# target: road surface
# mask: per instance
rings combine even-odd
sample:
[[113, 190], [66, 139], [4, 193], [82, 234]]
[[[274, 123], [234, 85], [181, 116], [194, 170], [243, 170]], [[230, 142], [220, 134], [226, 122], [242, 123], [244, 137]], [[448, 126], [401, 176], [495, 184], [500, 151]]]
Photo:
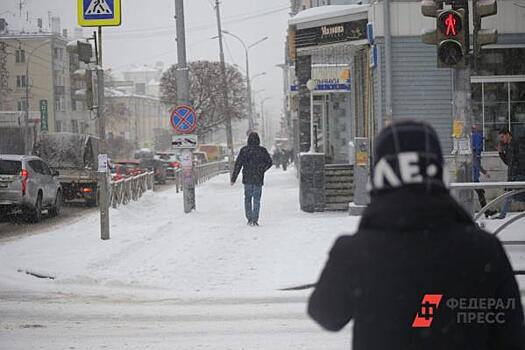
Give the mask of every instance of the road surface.
[[0, 323], [0, 348], [12, 350], [41, 349], [209, 349], [217, 350], [236, 349], [312, 349], [350, 349], [350, 328], [337, 334], [322, 331], [305, 313], [306, 301], [304, 297], [293, 296], [287, 297], [284, 291], [282, 298], [238, 299], [212, 299], [190, 300], [171, 299], [155, 301], [77, 297], [60, 294], [52, 295], [11, 295], [4, 293], [0, 294], [0, 308], [2, 312]]
[[62, 226], [70, 225], [76, 222], [86, 215], [99, 209], [96, 208], [87, 208], [80, 204], [70, 204], [62, 207], [61, 210], [60, 216], [52, 218], [45, 215], [42, 221], [36, 224], [28, 223], [18, 216], [14, 216], [0, 217], [0, 242], [24, 237], [32, 235], [45, 233]]

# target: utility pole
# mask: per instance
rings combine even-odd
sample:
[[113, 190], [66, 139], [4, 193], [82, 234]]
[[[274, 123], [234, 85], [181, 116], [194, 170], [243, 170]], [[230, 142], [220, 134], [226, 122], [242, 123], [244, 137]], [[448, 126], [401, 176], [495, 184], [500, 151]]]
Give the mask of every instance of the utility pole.
[[[453, 112], [455, 128], [462, 131], [456, 133], [458, 145], [458, 149], [454, 156], [455, 170], [455, 181], [460, 182], [472, 182], [472, 157], [471, 134], [472, 119], [471, 100], [471, 69], [470, 64], [472, 60], [472, 55], [470, 55], [469, 32], [469, 4], [467, 0], [458, 2], [458, 8], [464, 9], [465, 13], [463, 18], [466, 34], [464, 38], [466, 55], [465, 56], [466, 63], [464, 67], [460, 66], [453, 68], [453, 82], [454, 86], [453, 99]], [[458, 190], [458, 200], [469, 214], [474, 214], [474, 204], [473, 191], [465, 190]]]
[[[461, 134], [457, 136], [458, 148], [454, 156], [455, 172], [455, 182], [472, 182], [472, 160], [471, 139], [470, 135], [472, 122], [471, 105], [471, 87], [470, 78], [471, 74], [470, 67], [464, 68], [457, 68], [453, 69], [454, 90], [453, 109], [454, 121], [455, 125], [462, 130]], [[474, 210], [473, 191], [469, 190], [458, 190], [458, 200], [469, 213], [473, 214]]]
[[[107, 160], [107, 149], [105, 123], [105, 117], [104, 108], [105, 104], [104, 97], [104, 91], [105, 87], [104, 78], [104, 71], [102, 67], [102, 27], [98, 26], [98, 52], [96, 72], [97, 84], [97, 98], [98, 102], [97, 107], [98, 132], [100, 140], [100, 146], [99, 155], [106, 155]], [[107, 166], [103, 173], [99, 170], [99, 189], [98, 193], [99, 197], [100, 218], [101, 232], [101, 240], [110, 240], [109, 215], [108, 185]]]
[[[186, 42], [185, 35], [184, 4], [183, 0], [175, 0], [175, 11], [177, 38], [177, 51], [178, 61], [176, 81], [177, 83], [177, 105], [189, 105], [189, 72], [187, 64]], [[193, 161], [193, 153], [191, 149], [184, 149], [182, 152], [187, 154], [183, 158], [187, 159], [189, 158], [191, 162], [185, 165], [183, 171], [183, 186], [184, 208], [184, 213], [190, 213], [191, 211], [196, 209], [195, 192], [195, 185], [192, 159]]]
[[23, 133], [24, 137], [24, 154], [29, 156], [30, 150], [30, 142], [29, 119], [29, 56], [27, 57], [28, 61], [26, 65], [25, 84], [25, 98], [24, 129]]
[[248, 50], [246, 50], [246, 69], [247, 89], [248, 113], [249, 113], [249, 130], [251, 133], [254, 129], [254, 122], [253, 107], [251, 103], [252, 97], [251, 91], [251, 87], [249, 67], [249, 61]]
[[224, 57], [223, 38], [223, 34], [221, 24], [220, 8], [220, 4], [219, 0], [216, 0], [216, 8], [217, 22], [219, 42], [220, 56], [221, 73], [222, 77], [223, 109], [223, 113], [225, 118], [226, 130], [227, 144], [229, 151], [229, 166], [230, 176], [233, 172], [234, 164], [234, 151], [231, 118], [228, 97], [228, 86], [227, 82], [225, 61]]

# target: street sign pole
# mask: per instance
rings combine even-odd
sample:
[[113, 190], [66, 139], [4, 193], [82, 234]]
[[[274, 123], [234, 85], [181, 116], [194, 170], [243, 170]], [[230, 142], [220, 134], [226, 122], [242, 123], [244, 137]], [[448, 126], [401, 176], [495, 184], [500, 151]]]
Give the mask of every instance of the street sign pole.
[[[102, 240], [110, 240], [109, 210], [108, 189], [107, 166], [103, 169], [99, 169], [99, 203], [100, 213], [101, 235]], [[99, 124], [99, 135], [101, 143], [100, 155], [105, 155], [107, 158], [107, 147], [105, 133], [104, 97], [104, 72], [101, 67], [97, 67], [97, 83], [98, 101], [97, 116]]]
[[[177, 54], [178, 58], [177, 75], [177, 93], [178, 105], [189, 105], [189, 74], [187, 65], [184, 12], [184, 0], [175, 0], [177, 43]], [[193, 154], [192, 149], [185, 149], [183, 152], [183, 186], [184, 208], [184, 213], [189, 213], [196, 209], [195, 192], [195, 180], [193, 166]]]
[[102, 26], [119, 26], [121, 23], [121, 0], [108, 1], [104, 0], [77, 0], [78, 24], [83, 27], [98, 27], [98, 50], [96, 71], [97, 87], [97, 127], [100, 140], [99, 161], [99, 181], [97, 195], [99, 200], [101, 237], [102, 240], [110, 240], [109, 215], [108, 180], [107, 151], [104, 108], [104, 72], [102, 68]]

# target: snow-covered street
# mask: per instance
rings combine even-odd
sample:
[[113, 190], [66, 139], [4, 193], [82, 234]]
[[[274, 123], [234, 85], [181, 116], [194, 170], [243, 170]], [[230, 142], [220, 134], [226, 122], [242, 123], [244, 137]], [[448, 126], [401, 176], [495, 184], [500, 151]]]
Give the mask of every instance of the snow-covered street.
[[[230, 348], [271, 349], [278, 343], [284, 348], [299, 348], [312, 349], [332, 343], [336, 349], [349, 345], [348, 331], [336, 336], [323, 332], [306, 316], [305, 309], [309, 290], [283, 291], [279, 289], [314, 283], [336, 235], [355, 230], [358, 220], [344, 213], [312, 215], [300, 212], [297, 202], [297, 184], [294, 171], [271, 170], [264, 191], [260, 227], [248, 227], [243, 216], [242, 185], [229, 186], [228, 176], [220, 176], [197, 189], [197, 212], [185, 216], [182, 209], [182, 195], [172, 191], [149, 193], [137, 203], [111, 212], [112, 239], [106, 242], [99, 240], [98, 213], [93, 213], [72, 225], [43, 234], [5, 243], [0, 248], [0, 285], [2, 318], [0, 325], [0, 342], [5, 349], [26, 349], [38, 345], [45, 349], [68, 348], [157, 348]], [[51, 277], [55, 280], [36, 278], [24, 272]]]
[[[182, 196], [174, 191], [150, 192], [138, 202], [111, 212], [111, 241], [101, 241], [99, 237], [98, 213], [92, 213], [71, 225], [42, 234], [4, 242], [0, 247], [0, 348], [6, 349], [215, 349], [341, 349], [350, 347], [350, 330], [334, 334], [324, 332], [307, 317], [305, 310], [309, 290], [285, 291], [281, 289], [314, 283], [335, 238], [343, 232], [354, 232], [359, 220], [344, 213], [305, 214], [298, 209], [298, 191], [294, 168], [287, 173], [274, 169], [269, 172], [263, 194], [263, 206], [260, 227], [248, 227], [243, 216], [242, 185], [230, 186], [228, 176], [219, 176], [197, 189], [197, 212], [187, 215], [183, 214]], [[525, 255], [522, 247], [509, 247], [513, 264], [524, 265]], [[502, 238], [519, 238], [519, 228]], [[37, 278], [25, 272], [53, 278]]]
[[[0, 249], [0, 270], [3, 288], [12, 286], [60, 292], [89, 293], [107, 295], [117, 288], [157, 297], [215, 297], [220, 296], [229, 297], [278, 296], [283, 294], [278, 289], [314, 282], [330, 246], [340, 233], [353, 231], [358, 221], [345, 213], [311, 215], [298, 211], [296, 178], [292, 172], [272, 171], [269, 175], [264, 191], [260, 228], [246, 226], [243, 210], [242, 184], [231, 188], [226, 174], [214, 179], [197, 190], [197, 212], [187, 215], [183, 214], [182, 195], [173, 191], [161, 193], [147, 193], [146, 197], [128, 207], [111, 211], [111, 241], [105, 242], [99, 239], [98, 213], [94, 213], [77, 223], [45, 234], [5, 244]], [[55, 278], [47, 281], [28, 276], [17, 271], [25, 271]]]

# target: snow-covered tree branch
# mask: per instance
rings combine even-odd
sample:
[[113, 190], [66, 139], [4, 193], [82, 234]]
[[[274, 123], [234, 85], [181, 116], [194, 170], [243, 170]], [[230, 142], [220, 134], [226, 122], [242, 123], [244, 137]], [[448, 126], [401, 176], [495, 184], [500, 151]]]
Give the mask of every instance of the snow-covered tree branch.
[[[222, 86], [220, 66], [220, 62], [203, 61], [189, 62], [190, 82], [190, 99], [192, 104], [199, 116], [199, 127], [197, 133], [200, 135], [206, 135], [221, 126], [225, 121], [225, 116], [223, 112], [223, 103]], [[228, 83], [229, 114], [233, 120], [239, 120], [247, 117], [246, 87], [244, 78], [238, 69], [227, 64], [226, 71], [226, 75]], [[172, 106], [176, 106], [177, 100], [176, 65], [172, 65], [163, 75], [161, 81], [161, 94], [162, 102]]]

